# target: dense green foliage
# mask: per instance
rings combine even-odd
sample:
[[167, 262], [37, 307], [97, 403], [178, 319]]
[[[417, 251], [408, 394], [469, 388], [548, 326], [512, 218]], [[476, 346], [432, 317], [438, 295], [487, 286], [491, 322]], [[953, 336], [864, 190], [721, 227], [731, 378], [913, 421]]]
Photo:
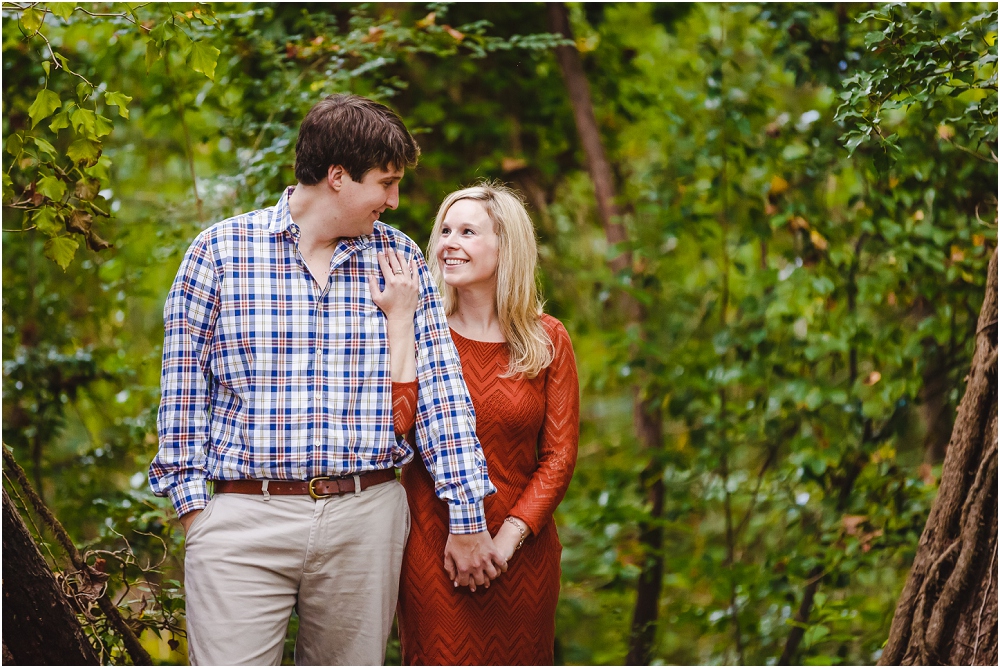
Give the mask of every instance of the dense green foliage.
[[[639, 479], [651, 456], [665, 481], [666, 572], [654, 658], [667, 663], [773, 663], [781, 655], [807, 585], [816, 591], [796, 661], [807, 663], [871, 663], [880, 650], [934, 492], [940, 431], [947, 433], [968, 365], [989, 250], [996, 245], [996, 5], [895, 6], [594, 4], [571, 7], [573, 27], [626, 213], [633, 267], [617, 277], [605, 265], [622, 250], [606, 246], [542, 5], [397, 5], [95, 4], [86, 6], [4, 3], [4, 438], [80, 544], [120, 551], [126, 538], [139, 559], [124, 570], [134, 581], [148, 559], [167, 558], [145, 587], [162, 599], [139, 617], [163, 632], [162, 661], [183, 662], [165, 643], [183, 615], [176, 587], [183, 541], [166, 502], [149, 494], [144, 473], [155, 450], [162, 303], [182, 253], [197, 231], [227, 215], [270, 204], [292, 180], [292, 152], [298, 121], [318, 96], [345, 89], [385, 100], [399, 111], [424, 149], [420, 166], [403, 180], [403, 204], [385, 218], [425, 245], [436, 206], [445, 193], [485, 176], [508, 180], [526, 193], [539, 231], [547, 309], [566, 323], [573, 337], [584, 393], [581, 456], [573, 485], [557, 516], [565, 549], [556, 657], [568, 663], [621, 664], [626, 654], [637, 576], [647, 557], [638, 528], [650, 515]], [[641, 451], [632, 429], [633, 387], [664, 410], [663, 448]], [[643, 321], [627, 326], [615, 306], [626, 291], [643, 304]]]

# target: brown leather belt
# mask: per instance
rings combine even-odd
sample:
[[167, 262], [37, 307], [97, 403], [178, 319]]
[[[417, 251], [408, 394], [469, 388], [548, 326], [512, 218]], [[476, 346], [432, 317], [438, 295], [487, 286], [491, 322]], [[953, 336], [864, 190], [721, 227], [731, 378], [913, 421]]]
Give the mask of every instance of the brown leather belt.
[[321, 476], [305, 481], [270, 480], [237, 480], [215, 481], [215, 493], [230, 493], [262, 495], [266, 497], [270, 495], [308, 495], [315, 499], [319, 499], [362, 491], [372, 486], [396, 480], [395, 469], [384, 469], [365, 472], [351, 476], [337, 477]]

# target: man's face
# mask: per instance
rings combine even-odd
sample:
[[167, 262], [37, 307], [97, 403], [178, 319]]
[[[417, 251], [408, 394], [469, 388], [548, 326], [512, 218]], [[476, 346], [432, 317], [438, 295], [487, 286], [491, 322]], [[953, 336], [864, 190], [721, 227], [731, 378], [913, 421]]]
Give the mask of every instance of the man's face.
[[368, 171], [359, 182], [355, 181], [345, 172], [343, 176], [340, 197], [342, 219], [348, 229], [355, 232], [354, 237], [373, 233], [373, 224], [386, 209], [396, 210], [399, 203], [399, 184], [405, 170], [391, 168], [387, 171], [377, 167]]

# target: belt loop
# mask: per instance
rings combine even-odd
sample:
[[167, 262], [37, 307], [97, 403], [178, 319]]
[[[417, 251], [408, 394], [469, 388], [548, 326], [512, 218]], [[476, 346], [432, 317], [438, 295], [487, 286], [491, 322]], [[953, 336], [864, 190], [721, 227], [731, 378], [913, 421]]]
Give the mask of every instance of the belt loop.
[[262, 482], [262, 492], [265, 503], [269, 501], [271, 496], [268, 490], [269, 479], [264, 479]]
[[355, 489], [354, 494], [355, 497], [360, 496], [362, 490], [361, 486], [361, 482], [360, 475], [354, 473], [353, 477], [355, 485]]

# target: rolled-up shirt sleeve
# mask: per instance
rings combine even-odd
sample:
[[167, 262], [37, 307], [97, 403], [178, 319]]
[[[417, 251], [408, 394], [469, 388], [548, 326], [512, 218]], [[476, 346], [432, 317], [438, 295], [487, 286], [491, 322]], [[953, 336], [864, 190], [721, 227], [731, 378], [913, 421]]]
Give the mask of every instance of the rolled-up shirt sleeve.
[[471, 534], [487, 530], [482, 499], [496, 491], [488, 476], [486, 459], [475, 432], [475, 411], [463, 378], [459, 356], [451, 337], [440, 296], [422, 256], [418, 256], [422, 298], [415, 317], [415, 331], [417, 339], [417, 379], [418, 387], [416, 425], [417, 448], [434, 482], [436, 495], [448, 503], [451, 534]]
[[211, 249], [204, 234], [194, 242], [185, 255], [169, 293], [164, 308], [165, 329], [161, 381], [161, 397], [157, 420], [159, 440], [159, 450], [149, 469], [150, 486], [157, 496], [168, 496], [179, 516], [205, 507], [209, 499], [206, 477], [206, 454], [210, 438], [209, 420], [211, 376], [211, 349], [219, 304], [219, 280]]

